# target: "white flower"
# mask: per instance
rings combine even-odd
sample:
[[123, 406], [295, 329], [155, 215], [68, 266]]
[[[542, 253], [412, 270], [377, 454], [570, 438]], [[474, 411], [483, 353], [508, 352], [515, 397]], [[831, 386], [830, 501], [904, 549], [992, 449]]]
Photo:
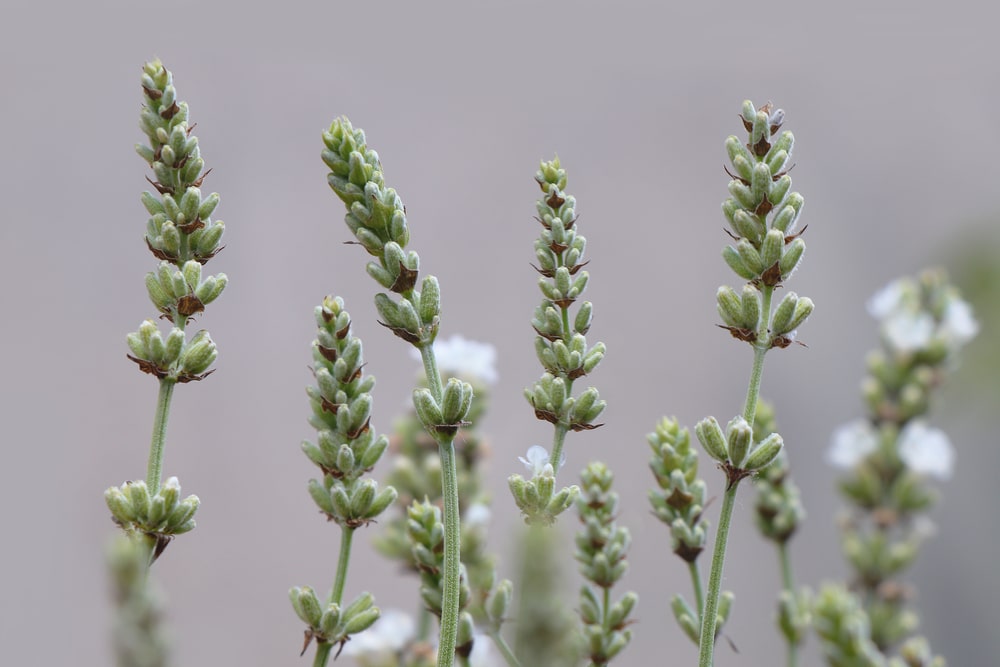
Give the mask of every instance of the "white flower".
[[890, 346], [896, 351], [903, 353], [914, 352], [929, 346], [935, 333], [935, 323], [933, 317], [928, 313], [919, 311], [899, 310], [889, 315], [883, 322], [882, 332]]
[[954, 296], [949, 301], [945, 309], [939, 333], [953, 351], [964, 345], [977, 335], [979, 326], [973, 315], [971, 307], [967, 302]]
[[903, 462], [913, 471], [919, 474], [933, 476], [946, 481], [951, 475], [954, 461], [954, 450], [947, 435], [941, 430], [928, 427], [922, 420], [913, 420], [903, 429], [898, 442], [898, 453]]
[[[549, 454], [546, 448], [538, 445], [534, 445], [529, 448], [525, 457], [518, 457], [519, 461], [522, 462], [533, 476], [537, 476], [544, 473], [547, 466], [551, 469], [549, 461]], [[563, 451], [560, 458], [559, 467], [561, 470], [566, 460], [565, 451]]]
[[389, 609], [382, 612], [381, 616], [369, 629], [356, 635], [351, 635], [351, 640], [344, 647], [343, 652], [348, 655], [370, 658], [374, 661], [386, 661], [392, 658], [402, 650], [415, 636], [415, 621], [408, 613], [393, 609]]
[[867, 303], [867, 309], [871, 316], [877, 319], [883, 319], [893, 312], [900, 308], [904, 300], [905, 291], [905, 283], [901, 278], [891, 282], [873, 295]]
[[[433, 347], [438, 368], [443, 373], [453, 373], [471, 380], [477, 380], [489, 385], [495, 384], [498, 379], [496, 364], [497, 351], [493, 345], [467, 339], [460, 335], [455, 335], [446, 340], [439, 339], [434, 342]], [[411, 347], [411, 355], [417, 362], [421, 360], [420, 351]]]
[[830, 448], [827, 453], [827, 460], [833, 466], [846, 469], [853, 468], [878, 447], [878, 434], [867, 420], [857, 420], [843, 425], [837, 428], [832, 436]]

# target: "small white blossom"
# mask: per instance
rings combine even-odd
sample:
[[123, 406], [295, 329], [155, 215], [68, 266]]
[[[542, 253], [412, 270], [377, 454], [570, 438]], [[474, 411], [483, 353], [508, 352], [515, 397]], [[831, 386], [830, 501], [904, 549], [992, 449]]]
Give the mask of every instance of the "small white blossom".
[[898, 446], [899, 456], [909, 469], [919, 474], [932, 476], [944, 480], [951, 476], [954, 460], [954, 450], [947, 435], [941, 430], [928, 427], [922, 420], [914, 420], [905, 427], [900, 435]]
[[904, 280], [898, 279], [891, 282], [873, 295], [867, 303], [867, 309], [871, 316], [877, 319], [883, 319], [893, 312], [900, 308], [904, 300], [905, 290]]
[[935, 333], [935, 321], [929, 313], [919, 311], [899, 310], [891, 314], [883, 321], [882, 332], [890, 346], [896, 351], [902, 353], [916, 352], [929, 346]]
[[351, 637], [351, 641], [346, 643], [343, 650], [345, 654], [369, 659], [374, 662], [383, 662], [395, 657], [415, 636], [415, 621], [408, 613], [398, 610], [390, 609], [382, 612], [380, 618], [367, 630]]
[[975, 337], [979, 330], [979, 325], [973, 315], [971, 307], [967, 302], [954, 296], [949, 301], [945, 309], [939, 333], [953, 351], [965, 345]]
[[[534, 476], [542, 475], [547, 466], [551, 468], [549, 461], [549, 454], [546, 448], [538, 445], [532, 445], [527, 452], [526, 457], [518, 457], [519, 461], [524, 464], [527, 469]], [[563, 451], [560, 458], [559, 467], [561, 470], [566, 460], [565, 451]]]
[[832, 437], [831, 445], [827, 454], [827, 459], [830, 464], [838, 468], [849, 469], [854, 467], [878, 447], [878, 434], [868, 420], [857, 420], [843, 425], [837, 428]]
[[[445, 340], [438, 339], [434, 342], [433, 347], [438, 369], [443, 373], [452, 373], [470, 380], [477, 380], [490, 386], [498, 381], [498, 373], [496, 367], [497, 350], [493, 345], [467, 339], [460, 335], [455, 335]], [[411, 347], [411, 355], [417, 362], [421, 360], [420, 351]]]

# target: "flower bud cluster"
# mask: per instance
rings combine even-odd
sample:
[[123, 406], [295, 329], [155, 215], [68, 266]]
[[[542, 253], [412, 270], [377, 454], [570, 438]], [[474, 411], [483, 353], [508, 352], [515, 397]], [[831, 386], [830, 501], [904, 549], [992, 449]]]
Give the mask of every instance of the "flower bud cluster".
[[366, 630], [378, 620], [381, 611], [374, 604], [374, 598], [370, 593], [364, 592], [344, 607], [336, 603], [323, 604], [311, 587], [294, 587], [288, 592], [294, 611], [307, 626], [302, 654], [313, 639], [320, 643], [340, 644], [342, 646], [354, 635]]
[[786, 294], [775, 309], [773, 315], [769, 312], [771, 291], [782, 284], [797, 268], [806, 247], [800, 232], [794, 232], [805, 200], [798, 193], [791, 191], [790, 162], [794, 139], [791, 131], [778, 134], [784, 119], [784, 112], [767, 104], [757, 110], [750, 101], [745, 101], [740, 115], [750, 138], [746, 143], [731, 135], [725, 143], [731, 164], [729, 191], [731, 196], [721, 206], [732, 231], [727, 231], [735, 243], [724, 248], [723, 257], [729, 267], [740, 277], [748, 281], [739, 293], [729, 286], [720, 287], [717, 294], [717, 309], [726, 329], [736, 338], [767, 349], [774, 347], [787, 347], [795, 338], [795, 330], [807, 319], [814, 307], [811, 300], [791, 292]]
[[576, 508], [583, 526], [576, 536], [576, 558], [580, 565], [582, 574], [593, 586], [586, 585], [581, 588], [580, 607], [586, 653], [593, 665], [606, 665], [626, 647], [631, 638], [629, 617], [638, 601], [638, 596], [633, 592], [628, 592], [617, 602], [611, 603], [606, 592], [619, 581], [627, 569], [626, 555], [630, 544], [630, 536], [627, 529], [617, 525], [618, 495], [612, 490], [613, 474], [602, 462], [592, 462], [581, 472], [582, 490], [576, 501]]
[[200, 187], [206, 175], [196, 136], [191, 134], [187, 103], [178, 101], [171, 75], [157, 59], [144, 66], [142, 80], [145, 101], [140, 118], [140, 127], [147, 136], [149, 145], [136, 145], [137, 152], [150, 166], [157, 180], [151, 182], [157, 193], [144, 192], [141, 199], [149, 216], [146, 229], [146, 242], [152, 254], [161, 261], [157, 270], [146, 275], [146, 287], [150, 299], [163, 318], [173, 323], [174, 327], [164, 340], [153, 322], [146, 320], [137, 332], [128, 335], [130, 357], [143, 371], [159, 378], [181, 383], [202, 379], [210, 373], [208, 369], [218, 354], [208, 332], [199, 332], [191, 342], [185, 342], [184, 326], [224, 291], [228, 281], [226, 274], [203, 276], [202, 268], [221, 248], [224, 223], [210, 218], [220, 200], [217, 193], [202, 198]]
[[[790, 468], [787, 456], [783, 450], [771, 463], [760, 470], [755, 478], [757, 493], [755, 507], [757, 527], [764, 537], [778, 544], [783, 544], [789, 540], [805, 517], [805, 511], [801, 503], [799, 491], [790, 476]], [[758, 440], [763, 440], [776, 429], [773, 406], [763, 401], [759, 401], [754, 426], [754, 437]]]
[[572, 314], [573, 307], [587, 286], [589, 275], [583, 268], [586, 239], [578, 231], [575, 198], [565, 192], [567, 181], [566, 172], [557, 159], [541, 163], [535, 179], [544, 194], [535, 204], [542, 230], [534, 245], [542, 302], [535, 310], [532, 325], [536, 333], [535, 352], [545, 372], [524, 394], [538, 419], [554, 425], [553, 459], [560, 465], [535, 465], [530, 481], [516, 474], [508, 479], [509, 487], [528, 524], [550, 525], [571, 505], [578, 490], [574, 485], [555, 490], [555, 476], [564, 459], [563, 448], [567, 432], [590, 430], [600, 427], [594, 422], [607, 406], [596, 388], [588, 387], [578, 397], [573, 397], [573, 385], [576, 380], [591, 373], [603, 359], [606, 349], [601, 341], [589, 347], [585, 336], [592, 323], [593, 308], [591, 302], [581, 302]]
[[376, 481], [362, 476], [372, 470], [389, 445], [385, 435], [377, 435], [371, 425], [373, 377], [364, 375], [362, 341], [351, 334], [351, 318], [340, 297], [328, 297], [316, 308], [317, 338], [313, 343], [313, 369], [316, 385], [307, 388], [312, 410], [309, 422], [318, 431], [316, 442], [304, 441], [302, 445], [304, 453], [323, 473], [322, 480], [309, 480], [309, 494], [328, 519], [346, 527], [353, 528], [366, 524], [380, 515], [395, 501], [397, 493], [390, 485], [380, 490]]
[[[440, 618], [443, 604], [442, 594], [444, 563], [444, 526], [439, 508], [426, 500], [422, 502], [414, 501], [408, 508], [407, 530], [411, 545], [413, 558], [421, 577], [420, 595], [426, 608]], [[467, 657], [473, 649], [474, 620], [468, 609], [471, 597], [471, 590], [466, 569], [463, 563], [461, 568], [459, 588], [459, 602], [458, 634], [456, 642], [456, 654]]]
[[118, 487], [110, 487], [105, 492], [105, 501], [112, 514], [112, 519], [130, 535], [142, 535], [151, 540], [153, 545], [153, 561], [159, 556], [175, 535], [188, 532], [196, 527], [194, 516], [200, 504], [199, 497], [192, 495], [182, 499], [180, 483], [176, 477], [169, 477], [153, 495], [144, 481], [129, 481]]
[[[572, 505], [580, 490], [576, 485], [564, 487], [557, 492], [555, 487], [556, 471], [550, 462], [549, 452], [543, 447], [536, 445], [528, 449], [527, 458], [518, 457], [533, 475], [528, 480], [518, 474], [511, 475], [507, 480], [516, 504], [521, 511], [527, 524], [546, 526], [554, 524], [558, 516]], [[559, 463], [560, 469], [565, 462], [563, 454]]]
[[835, 432], [829, 455], [830, 462], [849, 471], [840, 484], [840, 490], [853, 507], [850, 516], [843, 523], [843, 550], [863, 594], [873, 643], [884, 652], [897, 645], [916, 631], [917, 616], [907, 607], [912, 594], [898, 579], [915, 560], [930, 521], [924, 516], [937, 498], [928, 477], [948, 478], [955, 454], [946, 434], [927, 425], [925, 418], [930, 408], [933, 390], [941, 384], [948, 369], [955, 365], [960, 349], [976, 335], [978, 327], [970, 308], [940, 270], [923, 272], [919, 277], [898, 279], [876, 294], [868, 304], [870, 313], [879, 321], [881, 347], [867, 359], [868, 375], [861, 385], [868, 416], [843, 426]]
[[691, 446], [689, 431], [681, 426], [675, 418], [664, 418], [658, 423], [655, 431], [646, 436], [652, 451], [650, 467], [659, 488], [648, 491], [654, 515], [670, 527], [672, 551], [687, 562], [693, 563], [705, 547], [709, 525], [703, 517], [707, 493], [705, 481], [697, 477], [698, 463], [697, 453]]
[[886, 662], [878, 648], [870, 639], [870, 630], [868, 618], [853, 595], [839, 586], [828, 585], [821, 590], [814, 607], [814, 627], [821, 640], [822, 650], [826, 663], [832, 667], [885, 667]]
[[383, 323], [396, 335], [417, 347], [424, 347], [434, 342], [440, 323], [440, 290], [436, 277], [430, 276], [421, 281], [420, 292], [416, 291], [420, 259], [416, 252], [405, 250], [409, 237], [404, 204], [394, 189], [386, 187], [377, 152], [368, 148], [363, 131], [353, 127], [348, 119], [341, 118], [334, 121], [328, 131], [323, 132], [324, 149], [321, 157], [330, 170], [327, 182], [347, 208], [346, 223], [360, 245], [375, 259], [366, 265], [367, 272], [380, 286], [402, 297], [395, 299], [385, 292], [376, 295], [375, 304]]
[[730, 485], [740, 479], [769, 465], [783, 449], [783, 439], [778, 433], [771, 433], [761, 440], [756, 442], [753, 429], [743, 416], [736, 416], [728, 423], [724, 433], [715, 417], [705, 418], [696, 424], [695, 433], [708, 454], [720, 463], [727, 472]]
[[532, 324], [537, 334], [535, 345], [536, 354], [545, 372], [532, 388], [525, 390], [525, 396], [534, 409], [537, 418], [576, 431], [595, 428], [594, 421], [606, 406], [595, 388], [588, 388], [578, 399], [571, 396], [573, 381], [592, 372], [604, 357], [605, 345], [599, 342], [589, 348], [585, 336], [591, 325], [593, 309], [591, 302], [580, 303], [575, 316], [571, 316], [571, 306], [581, 297], [589, 279], [583, 259], [586, 240], [578, 231], [574, 197], [565, 193], [567, 176], [558, 159], [542, 163], [535, 178], [544, 195], [537, 203], [538, 220], [543, 228], [535, 244], [535, 254], [540, 266], [534, 267], [541, 276], [538, 283], [544, 299], [535, 311]]

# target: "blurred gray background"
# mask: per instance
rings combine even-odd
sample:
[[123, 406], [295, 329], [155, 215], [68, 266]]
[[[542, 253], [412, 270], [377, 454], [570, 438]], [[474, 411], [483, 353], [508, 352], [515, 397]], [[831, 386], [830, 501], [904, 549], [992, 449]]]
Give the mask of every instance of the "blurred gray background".
[[[0, 663], [109, 665], [109, 605], [103, 553], [114, 531], [100, 493], [143, 472], [157, 386], [125, 359], [125, 334], [154, 314], [142, 278], [156, 263], [143, 244], [145, 167], [131, 147], [139, 140], [140, 66], [155, 55], [163, 59], [191, 112], [211, 174], [202, 189], [221, 193], [226, 249], [207, 268], [228, 273], [231, 286], [196, 325], [210, 329], [221, 350], [215, 376], [176, 391], [164, 469], [202, 499], [197, 531], [174, 542], [154, 571], [167, 596], [176, 665], [300, 665], [301, 628], [286, 599], [291, 584], [326, 588], [332, 579], [338, 532], [318, 515], [304, 488], [313, 471], [297, 445], [313, 432], [306, 423], [313, 308], [327, 292], [344, 295], [376, 378], [376, 426], [385, 431], [405, 405], [417, 367], [400, 342], [376, 324], [362, 251], [347, 245], [342, 206], [326, 185], [319, 133], [340, 113], [364, 128], [407, 207], [414, 249], [443, 286], [444, 335], [459, 333], [497, 345], [501, 378], [485, 428], [492, 438], [493, 546], [501, 556], [500, 575], [514, 576], [513, 538], [522, 528], [504, 482], [529, 444], [550, 442], [550, 427], [534, 419], [520, 392], [539, 375], [528, 322], [538, 298], [532, 262], [536, 163], [559, 153], [588, 244], [595, 321], [590, 338], [607, 342], [609, 356], [590, 380], [609, 402], [603, 429], [570, 437], [568, 473], [599, 457], [617, 471], [624, 521], [635, 536], [626, 586], [642, 592], [634, 641], [619, 664], [694, 664], [696, 652], [671, 619], [669, 595], [690, 590], [684, 565], [669, 552], [667, 532], [648, 512], [645, 435], [665, 413], [690, 424], [711, 413], [724, 420], [741, 410], [751, 352], [716, 328], [715, 287], [735, 279], [722, 262], [725, 136], [742, 131], [737, 115], [743, 98], [782, 106], [796, 139], [794, 187], [805, 196], [807, 258], [789, 286], [818, 304], [797, 345], [769, 356], [762, 393], [774, 402], [810, 519], [792, 545], [797, 579], [812, 586], [845, 575], [833, 521], [840, 504], [824, 454], [832, 429], [862, 414], [857, 387], [876, 336], [863, 301], [890, 278], [943, 262], [977, 299], [983, 330], [939, 400], [932, 422], [949, 432], [958, 450], [957, 469], [933, 515], [939, 527], [911, 574], [931, 644], [958, 666], [994, 666], [1000, 651], [996, 529], [998, 396], [994, 314], [1000, 91], [994, 33], [1000, 13], [988, 3], [641, 3], [203, 3], [181, 2], [5, 3], [0, 29], [4, 275], [0, 415], [5, 462], [0, 495], [6, 516], [0, 564]], [[740, 653], [720, 643], [718, 666], [780, 664], [783, 648], [771, 622], [779, 576], [773, 552], [752, 527], [752, 489], [740, 493], [725, 582], [738, 598], [727, 633]], [[415, 608], [415, 585], [372, 551], [361, 533], [347, 593], [370, 589], [383, 607]], [[711, 490], [718, 494], [722, 476], [704, 465]], [[812, 639], [805, 664], [818, 664]]]

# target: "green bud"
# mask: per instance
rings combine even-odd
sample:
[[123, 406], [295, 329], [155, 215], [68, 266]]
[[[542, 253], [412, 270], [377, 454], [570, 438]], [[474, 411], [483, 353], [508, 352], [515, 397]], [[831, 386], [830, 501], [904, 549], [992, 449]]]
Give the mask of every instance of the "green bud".
[[586, 301], [581, 303], [576, 315], [574, 323], [574, 332], [582, 335], [587, 333], [591, 325], [593, 313], [593, 307], [591, 302]]
[[350, 504], [350, 517], [362, 517], [367, 513], [373, 502], [376, 496], [377, 490], [377, 484], [374, 479], [366, 478], [358, 481], [356, 486], [351, 495]]
[[741, 467], [746, 457], [753, 439], [753, 433], [752, 428], [742, 416], [739, 416], [730, 421], [726, 429], [729, 457], [729, 461], [738, 468]]
[[162, 311], [167, 309], [174, 305], [175, 301], [173, 297], [161, 284], [154, 273], [147, 273], [145, 281], [148, 294], [151, 301], [157, 309]]
[[371, 593], [364, 591], [347, 606], [342, 611], [342, 616], [346, 623], [349, 618], [374, 608], [374, 598]]
[[770, 170], [766, 164], [762, 163], [756, 163], [753, 169], [751, 181], [751, 193], [754, 205], [748, 208], [755, 209], [763, 201], [769, 190], [769, 187], [772, 181], [772, 175]]
[[121, 489], [117, 487], [111, 487], [106, 490], [104, 495], [106, 503], [113, 516], [119, 523], [124, 524], [133, 523], [136, 519], [136, 515], [129, 499]]
[[753, 244], [759, 244], [763, 236], [765, 230], [763, 224], [757, 216], [742, 209], [737, 209], [732, 216], [732, 225], [734, 229], [740, 236], [744, 237]]
[[204, 282], [197, 285], [194, 292], [195, 296], [205, 305], [215, 301], [225, 288], [228, 282], [227, 274], [221, 273], [214, 276], [207, 277]]
[[319, 601], [313, 589], [306, 587], [293, 587], [289, 592], [291, 602], [296, 613], [302, 621], [311, 627], [318, 627], [322, 611]]
[[396, 501], [398, 494], [394, 487], [390, 486], [381, 490], [370, 504], [364, 515], [359, 518], [365, 519], [373, 519], [381, 514]]
[[346, 444], [342, 444], [337, 452], [336, 463], [337, 469], [342, 472], [349, 472], [353, 471], [355, 463], [354, 453], [350, 446]]
[[195, 251], [199, 257], [206, 257], [212, 255], [215, 251], [224, 233], [225, 223], [221, 221], [215, 221], [201, 230], [195, 245]]
[[722, 254], [725, 261], [734, 272], [741, 277], [748, 280], [752, 280], [758, 277], [758, 273], [754, 272], [749, 265], [748, 266], [740, 254], [733, 246], [724, 246]]
[[750, 284], [746, 284], [743, 288], [741, 298], [741, 312], [742, 328], [747, 328], [756, 330], [760, 320], [761, 310], [761, 295], [758, 289]]
[[194, 524], [193, 517], [200, 505], [200, 499], [194, 495], [190, 495], [178, 504], [168, 516], [166, 522], [166, 532], [173, 534], [179, 534], [183, 532], [187, 532], [194, 528]]
[[762, 258], [757, 249], [746, 239], [740, 239], [737, 244], [736, 249], [742, 259], [744, 264], [753, 272], [755, 277], [762, 273], [768, 267], [764, 266]]
[[440, 314], [440, 288], [436, 276], [427, 276], [422, 280], [419, 303], [419, 313], [421, 321], [425, 323], [429, 323]]
[[456, 640], [456, 650], [471, 650], [474, 639], [474, 623], [471, 615], [465, 611], [459, 613], [458, 624], [458, 628]]
[[375, 465], [387, 448], [389, 443], [388, 438], [384, 435], [379, 435], [365, 450], [360, 459], [360, 468], [364, 470], [369, 470]]
[[[789, 191], [792, 183], [791, 177], [786, 174], [775, 181], [771, 184], [768, 198], [775, 208], [782, 208], [785, 197]], [[781, 229], [777, 224], [772, 223], [772, 227]], [[782, 231], [787, 232], [787, 226]]]
[[329, 497], [329, 501], [334, 511], [329, 513], [335, 516], [345, 519], [353, 517], [351, 501], [342, 485], [337, 484], [330, 488], [328, 493]]
[[130, 482], [124, 485], [123, 489], [124, 493], [128, 496], [129, 502], [136, 516], [141, 519], [145, 518], [149, 513], [151, 501], [150, 495], [147, 487], [145, 481], [141, 481]]
[[600, 605], [594, 592], [588, 586], [582, 586], [580, 593], [580, 612], [581, 618], [586, 625], [591, 625], [600, 624], [602, 620]]
[[582, 367], [585, 373], [588, 374], [593, 371], [602, 360], [606, 352], [606, 345], [602, 342], [597, 342], [587, 353], [583, 360]]
[[697, 645], [700, 640], [700, 625], [697, 621], [697, 615], [690, 607], [683, 597], [675, 594], [671, 601], [671, 608], [675, 618], [681, 628], [688, 637]]
[[759, 202], [754, 199], [754, 194], [750, 187], [737, 180], [731, 180], [728, 186], [729, 192], [740, 205], [744, 208], [751, 211], [755, 210]]
[[439, 425], [446, 424], [441, 408], [437, 403], [428, 389], [424, 388], [420, 388], [413, 391], [413, 400], [415, 409], [424, 427], [430, 430]]
[[784, 245], [784, 236], [781, 230], [775, 229], [770, 229], [766, 235], [761, 246], [761, 251], [760, 253], [762, 266], [765, 270], [778, 263], [781, 256]]
[[320, 510], [327, 514], [332, 515], [337, 514], [331, 502], [331, 493], [322, 483], [315, 479], [310, 479], [308, 483], [308, 490], [310, 495]]
[[499, 628], [502, 623], [506, 620], [508, 610], [512, 595], [513, 586], [511, 581], [505, 579], [500, 582], [490, 594], [486, 602], [486, 609], [490, 619], [495, 628]]
[[198, 375], [204, 373], [217, 357], [218, 353], [215, 345], [205, 329], [198, 332], [184, 351], [181, 357], [180, 362], [184, 372], [193, 375]]
[[638, 595], [631, 591], [626, 593], [621, 600], [611, 606], [608, 615], [608, 626], [614, 628], [622, 626], [634, 608], [638, 601]]
[[473, 390], [470, 384], [450, 377], [443, 391], [441, 410], [445, 424], [459, 424], [467, 415], [471, 402]]
[[197, 217], [203, 221], [207, 221], [219, 203], [221, 197], [216, 193], [212, 193], [207, 198], [202, 199], [197, 212]]
[[721, 318], [726, 325], [739, 328], [747, 328], [743, 316], [743, 312], [741, 300], [732, 287], [726, 286], [720, 286], [717, 291], [717, 310]]
[[774, 335], [781, 335], [789, 332], [795, 328], [789, 326], [798, 300], [798, 295], [794, 292], [788, 292], [779, 303], [774, 312], [771, 323], [771, 330]]
[[320, 630], [326, 637], [331, 638], [335, 636], [341, 617], [339, 605], [335, 604], [329, 604], [322, 614], [318, 625]]
[[771, 433], [768, 437], [763, 440], [751, 453], [744, 466], [745, 469], [753, 471], [762, 469], [771, 463], [777, 457], [783, 446], [783, 438], [777, 433]]
[[795, 239], [785, 246], [781, 259], [779, 261], [779, 269], [783, 279], [787, 279], [796, 269], [805, 249], [805, 243], [800, 237]]
[[178, 328], [174, 327], [169, 334], [165, 343], [164, 362], [167, 365], [172, 364], [178, 360], [185, 344], [185, 335], [184, 331]]
[[728, 453], [726, 443], [726, 439], [718, 422], [714, 417], [708, 417], [698, 422], [695, 427], [695, 432], [704, 449], [711, 457], [720, 462], [725, 462], [728, 458]]

